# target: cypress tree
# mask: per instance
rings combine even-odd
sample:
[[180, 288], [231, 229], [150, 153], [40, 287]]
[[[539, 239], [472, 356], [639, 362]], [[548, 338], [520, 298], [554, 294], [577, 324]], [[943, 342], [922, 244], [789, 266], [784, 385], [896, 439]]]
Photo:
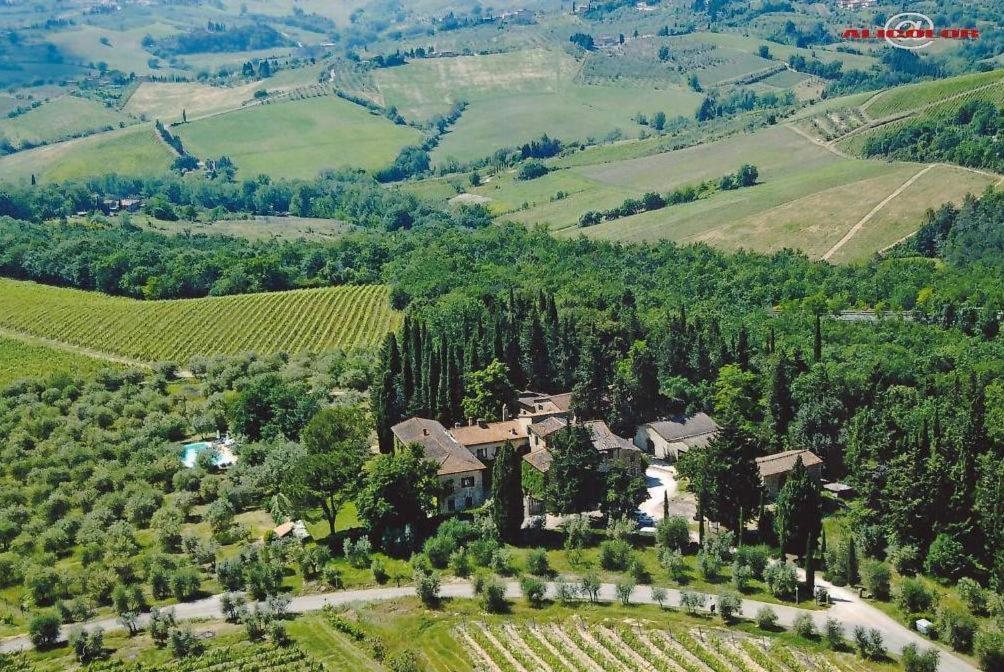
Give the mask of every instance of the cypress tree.
[[854, 585], [860, 581], [858, 562], [853, 533], [849, 537], [847, 548], [847, 578], [849, 584]]
[[663, 507], [663, 517], [664, 519], [669, 517], [669, 506], [668, 491], [664, 490]]
[[500, 449], [493, 464], [491, 490], [492, 499], [491, 515], [502, 540], [508, 543], [516, 543], [518, 539], [523, 520], [523, 509], [520, 458], [510, 441], [506, 441]]
[[813, 355], [813, 359], [815, 363], [821, 362], [822, 354], [822, 345], [821, 322], [820, 314], [816, 314], [815, 317], [814, 332]]

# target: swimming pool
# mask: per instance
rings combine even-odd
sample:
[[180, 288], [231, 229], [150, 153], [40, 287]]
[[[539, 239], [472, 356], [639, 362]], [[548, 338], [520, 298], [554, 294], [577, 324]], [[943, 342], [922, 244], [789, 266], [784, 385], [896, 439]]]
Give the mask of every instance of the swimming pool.
[[[184, 466], [190, 468], [194, 467], [200, 454], [214, 449], [213, 444], [209, 442], [196, 442], [184, 445], [181, 460]], [[217, 450], [214, 461], [214, 466], [221, 468], [232, 465], [236, 460], [232, 453], [229, 449], [223, 449]]]

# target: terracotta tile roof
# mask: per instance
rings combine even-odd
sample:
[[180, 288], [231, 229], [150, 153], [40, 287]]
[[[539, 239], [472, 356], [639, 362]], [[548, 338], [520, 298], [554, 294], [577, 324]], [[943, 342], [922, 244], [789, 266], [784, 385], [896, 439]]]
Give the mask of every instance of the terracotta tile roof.
[[539, 471], [546, 473], [553, 462], [553, 454], [549, 451], [545, 449], [531, 452], [523, 456], [523, 459]]
[[289, 521], [274, 528], [273, 532], [277, 538], [282, 538], [289, 534], [293, 531], [294, 525], [293, 521]]
[[553, 416], [549, 416], [543, 420], [529, 425], [528, 430], [533, 433], [542, 438], [546, 438], [552, 434], [568, 426], [568, 422], [560, 418]]
[[583, 424], [590, 430], [593, 440], [593, 445], [599, 452], [626, 451], [640, 452], [640, 450], [630, 441], [613, 433], [613, 432], [605, 422], [601, 421], [590, 421]]
[[531, 416], [550, 414], [564, 414], [570, 412], [571, 402], [571, 393], [548, 394], [529, 391], [521, 392], [518, 400], [521, 408], [520, 414]]
[[705, 445], [717, 433], [720, 428], [714, 420], [704, 413], [698, 413], [688, 417], [677, 416], [670, 419], [648, 423], [646, 426], [651, 428], [661, 437], [669, 443], [683, 443], [691, 447]]
[[477, 424], [452, 428], [448, 432], [454, 439], [465, 446], [472, 446], [503, 442], [507, 440], [519, 443], [527, 439], [527, 429], [528, 421], [516, 419], [499, 422], [487, 423], [483, 425]]
[[469, 471], [485, 470], [485, 465], [446, 431], [438, 421], [421, 418], [411, 418], [392, 427], [392, 432], [402, 444], [417, 444], [422, 446], [426, 457], [439, 465], [438, 475], [445, 475]]
[[801, 457], [804, 466], [809, 467], [822, 464], [823, 460], [808, 450], [791, 450], [783, 452], [756, 458], [756, 462], [761, 476], [763, 478], [789, 472], [793, 469], [798, 458]]

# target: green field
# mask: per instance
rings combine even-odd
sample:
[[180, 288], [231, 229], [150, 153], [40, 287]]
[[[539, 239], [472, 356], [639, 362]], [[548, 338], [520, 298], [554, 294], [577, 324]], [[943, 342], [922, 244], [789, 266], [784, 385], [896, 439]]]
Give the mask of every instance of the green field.
[[66, 351], [59, 350], [28, 342], [4, 337], [0, 330], [0, 387], [19, 380], [36, 377], [43, 377], [55, 372], [71, 372], [82, 375], [88, 375], [103, 368], [114, 367], [113, 363]]
[[[568, 171], [581, 181], [582, 195], [551, 202], [537, 200], [535, 205], [513, 216], [514, 220], [529, 224], [544, 223], [555, 229], [574, 227], [582, 213], [591, 209], [606, 209], [618, 204], [628, 197], [637, 197], [648, 191], [667, 191], [676, 187], [718, 177], [734, 171], [744, 162], [758, 166], [763, 182], [840, 162], [841, 158], [783, 127], [773, 127], [755, 134], [735, 136], [720, 141], [640, 158], [571, 167]], [[533, 181], [534, 186], [552, 193], [563, 187], [556, 184], [553, 189], [547, 189], [549, 182], [568, 181], [563, 170]], [[510, 204], [504, 186], [493, 194], [489, 184], [482, 190], [472, 190]], [[627, 220], [619, 220], [609, 226], [623, 225]], [[519, 182], [513, 182], [515, 187], [525, 189]], [[807, 182], [806, 190], [813, 186]]]
[[[518, 181], [512, 172], [491, 177], [485, 184], [468, 192], [491, 199], [487, 204], [499, 217], [529, 225], [543, 224], [562, 236], [583, 235], [614, 240], [704, 242], [726, 249], [743, 248], [768, 251], [795, 247], [814, 257], [823, 255], [872, 210], [924, 167], [920, 165], [845, 158], [781, 125], [752, 134], [733, 136], [717, 142], [636, 158], [582, 164], [591, 154], [584, 151], [552, 163], [557, 169], [543, 177], [527, 182]], [[935, 208], [947, 201], [960, 201], [968, 193], [981, 193], [995, 178], [960, 169], [937, 167], [882, 207], [839, 251], [834, 260], [845, 262], [864, 258], [917, 229], [927, 208]], [[577, 221], [587, 210], [605, 210], [650, 191], [664, 192], [732, 172], [745, 161], [758, 166], [761, 184], [749, 189], [718, 193], [708, 199], [580, 228]], [[610, 158], [599, 149], [593, 159]]]
[[257, 106], [185, 124], [174, 128], [189, 151], [200, 157], [216, 157], [227, 155], [233, 159], [244, 177], [262, 174], [286, 177], [313, 178], [320, 170], [350, 166], [374, 170], [389, 165], [403, 146], [417, 142], [421, 135], [413, 128], [396, 125], [383, 117], [374, 115], [364, 108], [334, 96], [316, 98]]
[[138, 75], [170, 74], [171, 70], [167, 68], [151, 68], [149, 62], [154, 56], [142, 47], [142, 40], [148, 34], [157, 39], [179, 32], [177, 28], [167, 23], [155, 22], [123, 30], [116, 30], [90, 25], [82, 25], [48, 35], [48, 40], [70, 56], [83, 62], [97, 64], [103, 62], [110, 68]]
[[149, 120], [159, 119], [167, 124], [181, 121], [183, 109], [191, 120], [207, 115], [239, 108], [254, 100], [254, 92], [262, 88], [271, 92], [282, 92], [315, 83], [324, 65], [320, 63], [314, 66], [281, 70], [268, 80], [251, 82], [236, 86], [212, 86], [196, 82], [154, 82], [148, 81], [140, 83], [126, 101], [123, 110], [137, 117], [142, 116]]
[[134, 119], [96, 101], [71, 95], [66, 95], [45, 103], [38, 107], [14, 118], [4, 120], [3, 133], [16, 147], [28, 143], [36, 145], [104, 130], [116, 129], [120, 124], [129, 124], [136, 123]]
[[947, 79], [908, 85], [895, 88], [876, 96], [871, 102], [863, 107], [872, 118], [879, 118], [921, 107], [955, 95], [962, 94], [969, 90], [997, 82], [1004, 79], [1004, 68], [989, 72], [966, 75]]
[[538, 48], [501, 54], [415, 60], [401, 67], [376, 70], [373, 75], [381, 98], [388, 105], [394, 105], [408, 118], [421, 120], [448, 111], [453, 103], [463, 100], [470, 104], [459, 121], [442, 139], [433, 155], [436, 162], [452, 158], [464, 161], [483, 157], [500, 147], [516, 145], [545, 133], [568, 140], [602, 139], [617, 128], [631, 138], [644, 129], [632, 120], [637, 112], [648, 114], [663, 110], [668, 116], [691, 115], [700, 101], [700, 96], [677, 85], [662, 88], [581, 84], [576, 81], [582, 64], [563, 52]]
[[147, 362], [169, 360], [184, 363], [193, 355], [234, 354], [247, 351], [265, 352], [317, 352], [329, 349], [377, 345], [387, 332], [397, 327], [401, 318], [388, 304], [389, 289], [384, 286], [346, 286], [333, 288], [174, 301], [142, 301], [10, 280], [0, 280], [0, 328]]
[[174, 158], [169, 148], [157, 138], [152, 125], [144, 124], [16, 153], [0, 158], [0, 181], [27, 183], [34, 174], [39, 180], [56, 181], [73, 179], [113, 172], [122, 174], [139, 175], [158, 174], [168, 170]]

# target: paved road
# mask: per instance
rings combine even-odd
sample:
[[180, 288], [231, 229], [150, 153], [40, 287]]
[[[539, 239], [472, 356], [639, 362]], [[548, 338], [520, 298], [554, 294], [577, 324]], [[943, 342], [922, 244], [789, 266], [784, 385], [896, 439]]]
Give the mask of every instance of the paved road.
[[[799, 614], [810, 614], [821, 629], [827, 617], [832, 617], [843, 623], [847, 637], [855, 625], [878, 629], [883, 635], [887, 648], [897, 655], [906, 644], [915, 643], [924, 647], [932, 646], [929, 642], [863, 601], [850, 591], [821, 582], [829, 588], [834, 605], [826, 611], [812, 611], [784, 605], [771, 605], [751, 600], [744, 600], [742, 614], [752, 618], [761, 606], [769, 606], [776, 612], [780, 625], [791, 626]], [[301, 613], [320, 610], [327, 605], [344, 605], [353, 603], [397, 599], [415, 594], [412, 586], [352, 590], [294, 597], [290, 605], [290, 611]], [[218, 619], [223, 618], [218, 595], [203, 600], [175, 605], [174, 609], [177, 620]], [[942, 650], [940, 672], [978, 672], [976, 667]], [[465, 581], [443, 583], [441, 593], [442, 597], [463, 598], [473, 597], [473, 586]], [[0, 641], [0, 652], [10, 652], [29, 649], [31, 645], [26, 636], [16, 636]], [[637, 586], [632, 595], [632, 603], [654, 604], [650, 586]], [[87, 628], [101, 627], [107, 631], [123, 628], [113, 618], [88, 622]], [[600, 601], [611, 602], [616, 600], [614, 584], [602, 584], [599, 594]], [[507, 593], [511, 599], [521, 598], [521, 592], [516, 582], [508, 582]], [[668, 604], [674, 606], [680, 604], [680, 590], [668, 589]], [[141, 625], [147, 623], [148, 614], [140, 618]], [[548, 584], [549, 593], [553, 595], [554, 585]], [[70, 628], [63, 628], [63, 637], [68, 634]]]

